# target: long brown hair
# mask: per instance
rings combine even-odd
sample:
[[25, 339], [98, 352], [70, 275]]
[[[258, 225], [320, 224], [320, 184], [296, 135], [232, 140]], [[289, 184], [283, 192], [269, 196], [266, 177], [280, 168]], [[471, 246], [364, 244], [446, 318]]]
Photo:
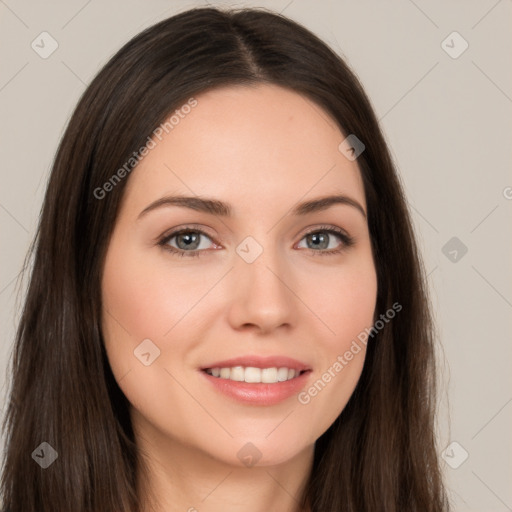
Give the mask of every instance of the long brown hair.
[[[370, 236], [377, 270], [378, 292], [375, 319], [398, 302], [404, 310], [369, 340], [363, 373], [349, 402], [334, 423], [316, 442], [313, 468], [301, 502], [315, 512], [394, 512], [436, 512], [448, 510], [437, 454], [435, 431], [436, 392], [435, 369], [435, 332], [424, 273], [403, 191], [371, 104], [357, 78], [340, 57], [307, 29], [280, 15], [257, 9], [224, 10], [200, 8], [183, 12], [146, 29], [122, 47], [99, 72], [81, 97], [59, 146], [45, 195], [38, 230], [29, 254], [33, 267], [11, 361], [12, 383], [5, 419], [6, 449], [0, 489], [5, 512], [85, 512], [140, 511], [143, 498], [136, 493], [145, 468], [139, 456], [128, 412], [129, 404], [113, 376], [104, 349], [101, 328], [101, 276], [106, 250], [129, 175], [109, 187], [108, 198], [98, 193], [172, 111], [200, 93], [224, 85], [274, 83], [303, 95], [327, 111], [345, 135], [355, 134], [366, 146], [358, 161], [364, 183]], [[33, 452], [45, 441], [59, 454], [55, 462], [45, 469], [35, 462]]]

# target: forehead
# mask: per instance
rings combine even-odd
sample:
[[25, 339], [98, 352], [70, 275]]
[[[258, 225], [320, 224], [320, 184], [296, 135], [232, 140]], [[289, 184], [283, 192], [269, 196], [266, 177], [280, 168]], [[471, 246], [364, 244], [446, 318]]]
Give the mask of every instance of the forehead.
[[195, 102], [188, 102], [191, 108], [177, 108], [166, 130], [161, 130], [160, 138], [152, 137], [155, 145], [132, 172], [126, 191], [127, 199], [141, 204], [169, 193], [181, 193], [214, 196], [233, 204], [235, 208], [256, 202], [261, 206], [279, 203], [293, 204], [303, 198], [312, 197], [327, 193], [348, 193], [365, 206], [364, 189], [357, 161], [349, 161], [338, 148], [345, 137], [334, 121], [320, 106], [296, 92], [275, 85], [259, 84], [255, 86], [231, 86], [208, 91], [194, 97]]

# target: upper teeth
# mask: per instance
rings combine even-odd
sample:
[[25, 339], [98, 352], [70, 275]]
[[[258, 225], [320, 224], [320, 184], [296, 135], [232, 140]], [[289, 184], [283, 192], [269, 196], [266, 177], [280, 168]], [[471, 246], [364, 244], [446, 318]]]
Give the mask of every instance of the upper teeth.
[[218, 367], [206, 369], [206, 372], [212, 376], [235, 381], [244, 381], [250, 383], [273, 383], [285, 381], [294, 378], [300, 374], [300, 371], [299, 371], [285, 367], [278, 368], [274, 367], [261, 369], [262, 368], [237, 366], [229, 368], [231, 367], [220, 368]]

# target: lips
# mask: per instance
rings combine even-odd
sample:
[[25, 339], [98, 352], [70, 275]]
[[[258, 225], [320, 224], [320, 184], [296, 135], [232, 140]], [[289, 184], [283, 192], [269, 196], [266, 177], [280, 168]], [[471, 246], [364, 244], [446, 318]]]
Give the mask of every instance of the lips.
[[204, 372], [200, 372], [207, 384], [222, 395], [239, 403], [256, 406], [272, 406], [284, 401], [299, 393], [307, 384], [310, 380], [311, 372], [306, 371], [299, 376], [290, 380], [273, 384], [240, 382], [214, 377]]
[[[272, 406], [290, 398], [301, 391], [310, 379], [312, 371], [308, 365], [295, 359], [285, 356], [243, 356], [235, 358], [215, 361], [200, 368], [200, 372], [208, 385], [224, 396], [243, 404], [251, 405]], [[221, 378], [212, 374], [212, 370], [216, 373], [223, 370], [234, 369], [238, 372], [243, 368], [249, 369], [252, 375], [256, 369], [262, 369], [262, 374], [269, 369], [288, 369], [293, 373], [291, 379], [271, 383], [238, 381], [242, 379]]]

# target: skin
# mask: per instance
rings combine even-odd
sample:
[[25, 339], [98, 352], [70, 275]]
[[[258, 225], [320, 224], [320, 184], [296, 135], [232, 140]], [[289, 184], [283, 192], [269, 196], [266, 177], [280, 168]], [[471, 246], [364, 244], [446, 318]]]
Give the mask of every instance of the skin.
[[[273, 406], [242, 404], [218, 392], [200, 373], [199, 368], [217, 360], [250, 354], [290, 356], [306, 363], [313, 369], [304, 388], [308, 389], [347, 350], [360, 332], [372, 326], [377, 296], [377, 279], [366, 217], [354, 207], [341, 204], [304, 216], [292, 216], [289, 212], [297, 203], [339, 192], [351, 197], [366, 210], [364, 188], [357, 162], [348, 160], [337, 148], [345, 136], [319, 106], [295, 92], [272, 85], [225, 87], [196, 96], [198, 103], [142, 160], [130, 175], [106, 257], [102, 281], [104, 341], [112, 371], [129, 402], [136, 438], [150, 470], [145, 510], [213, 512], [240, 509], [249, 512], [272, 510], [299, 511], [298, 501], [311, 470], [315, 441], [326, 431], [346, 405], [360, 377], [366, 352], [364, 348], [307, 404], [301, 404], [295, 395]], [[219, 199], [232, 205], [232, 219], [177, 206], [159, 207], [137, 218], [150, 203], [165, 195], [180, 194]], [[165, 250], [157, 241], [176, 227], [181, 228], [192, 223], [203, 229], [199, 257], [180, 257]], [[344, 244], [335, 234], [328, 234], [328, 250], [307, 242], [306, 233], [323, 225], [341, 228], [356, 240], [354, 245], [337, 254], [319, 254]], [[134, 356], [134, 351], [143, 339], [151, 339], [161, 354], [147, 367]], [[250, 265], [235, 250], [250, 235], [264, 250]], [[236, 454], [249, 441], [262, 453], [257, 465], [246, 467]], [[175, 236], [167, 245], [183, 247]]]

